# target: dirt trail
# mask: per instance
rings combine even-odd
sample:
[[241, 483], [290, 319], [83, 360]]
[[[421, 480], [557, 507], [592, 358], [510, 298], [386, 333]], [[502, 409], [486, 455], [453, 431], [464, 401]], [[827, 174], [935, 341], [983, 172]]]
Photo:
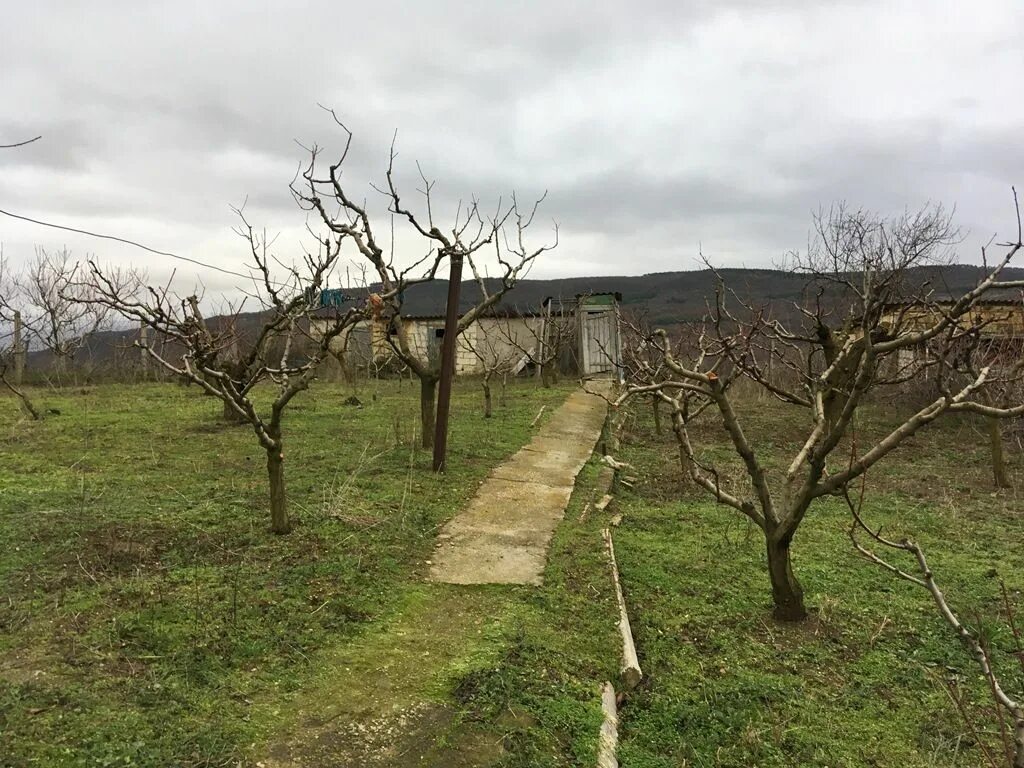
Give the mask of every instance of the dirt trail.
[[[464, 510], [450, 521], [440, 532], [429, 576], [431, 581], [458, 584], [541, 584], [549, 542], [570, 498], [577, 475], [590, 456], [600, 435], [607, 409], [605, 399], [581, 390], [572, 394], [549, 418], [530, 443], [493, 471]], [[603, 392], [607, 384], [590, 383], [588, 388]]]

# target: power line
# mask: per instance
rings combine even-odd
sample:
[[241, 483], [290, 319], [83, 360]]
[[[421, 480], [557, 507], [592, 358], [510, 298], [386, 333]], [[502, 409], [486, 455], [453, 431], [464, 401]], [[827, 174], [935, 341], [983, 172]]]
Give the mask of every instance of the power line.
[[132, 240], [112, 235], [103, 234], [77, 228], [57, 224], [39, 220], [0, 209], [0, 213], [9, 217], [46, 227], [80, 234], [96, 238], [109, 240], [133, 246], [155, 254], [184, 261], [229, 275], [249, 280], [254, 279], [254, 275], [237, 272], [202, 262], [193, 258], [153, 248]]
[[0, 145], [0, 149], [8, 149], [15, 148], [27, 145], [39, 140], [43, 137], [39, 135], [31, 139], [11, 144]]

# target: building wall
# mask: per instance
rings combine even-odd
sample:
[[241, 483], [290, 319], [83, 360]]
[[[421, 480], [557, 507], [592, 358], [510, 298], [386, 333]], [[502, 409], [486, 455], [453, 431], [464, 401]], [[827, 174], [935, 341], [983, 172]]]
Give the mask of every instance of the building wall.
[[536, 317], [518, 318], [482, 318], [474, 324], [476, 332], [473, 336], [464, 340], [460, 337], [460, 345], [469, 348], [470, 343], [476, 347], [476, 354], [470, 349], [470, 353], [478, 362], [477, 368], [480, 373], [485, 367], [478, 357], [482, 357], [490, 364], [497, 364], [500, 369], [507, 369], [517, 364], [528, 352], [535, 353], [543, 319]]
[[[474, 322], [460, 335], [456, 345], [456, 374], [461, 375], [483, 374], [484, 366], [481, 356], [486, 360], [499, 362], [499, 367], [510, 368], [520, 362], [527, 352], [535, 352], [543, 321], [540, 317], [521, 317], [505, 318], [483, 317]], [[439, 362], [443, 338], [436, 335], [436, 331], [445, 327], [443, 318], [402, 319], [410, 348], [420, 360], [427, 361], [433, 358]], [[369, 337], [369, 346], [373, 351], [374, 363], [383, 365], [396, 356], [386, 336], [388, 325], [385, 321], [367, 322], [362, 325]], [[339, 337], [334, 346], [339, 349], [343, 348], [344, 337]], [[326, 321], [315, 320], [316, 327], [325, 328]], [[355, 361], [358, 365], [366, 364], [362, 357]]]
[[[443, 338], [437, 335], [437, 331], [444, 329], [444, 320], [440, 318], [429, 318], [425, 319], [403, 319], [402, 322], [410, 350], [420, 361], [439, 363]], [[474, 343], [478, 330], [474, 322], [460, 337], [460, 342], [456, 346], [456, 374], [470, 374], [480, 372], [480, 362], [470, 348], [461, 343], [464, 338], [468, 344]], [[377, 363], [382, 364], [396, 356], [386, 335], [388, 326], [385, 322], [375, 322], [372, 331], [372, 343]]]
[[[1015, 338], [1024, 336], [1024, 305], [1020, 304], [1007, 305], [1003, 304], [979, 304], [971, 310], [970, 318], [965, 318], [965, 322], [987, 323], [981, 330], [981, 335], [1002, 338]], [[908, 309], [904, 315], [906, 325], [913, 330], [919, 330], [929, 327], [942, 317], [938, 307], [922, 306]], [[883, 319], [883, 323], [892, 321], [896, 313], [892, 313]]]
[[[354, 338], [350, 341], [349, 337], [354, 331], [357, 336], [368, 332], [370, 325], [369, 321], [360, 321], [360, 322], [347, 327], [333, 339], [330, 345], [332, 351], [338, 352], [345, 349], [347, 343], [350, 345]], [[315, 339], [320, 339], [326, 331], [332, 321], [327, 319], [317, 318], [310, 319], [310, 334]]]

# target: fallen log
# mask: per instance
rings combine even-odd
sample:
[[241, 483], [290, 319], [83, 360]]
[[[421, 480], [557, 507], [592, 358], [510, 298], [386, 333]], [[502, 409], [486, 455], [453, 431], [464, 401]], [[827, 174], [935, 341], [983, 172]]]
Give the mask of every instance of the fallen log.
[[538, 413], [535, 418], [531, 423], [530, 427], [533, 428], [537, 424], [540, 419], [546, 408], [546, 405], [542, 405]]
[[587, 502], [584, 506], [579, 517], [578, 522], [583, 523], [586, 519], [588, 514], [591, 506], [590, 502]]
[[626, 690], [632, 690], [642, 678], [642, 673], [640, 668], [623, 593], [621, 586], [610, 528], [604, 528], [603, 535], [608, 550], [620, 616], [619, 625], [623, 648], [620, 672], [621, 678]]
[[614, 688], [610, 682], [605, 682], [602, 687], [602, 708], [604, 716], [599, 736], [597, 768], [618, 768], [619, 764], [616, 756], [617, 746], [617, 728], [618, 722], [616, 698]]

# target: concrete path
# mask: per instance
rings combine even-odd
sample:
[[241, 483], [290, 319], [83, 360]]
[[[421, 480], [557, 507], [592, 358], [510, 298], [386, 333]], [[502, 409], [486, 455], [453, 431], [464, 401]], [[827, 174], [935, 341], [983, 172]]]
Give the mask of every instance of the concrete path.
[[[429, 575], [431, 581], [461, 584], [503, 583], [508, 584], [541, 584], [550, 539], [563, 514], [572, 492], [576, 476], [592, 453], [600, 434], [607, 410], [605, 400], [581, 390], [573, 393], [547, 420], [529, 444], [493, 471], [464, 510], [446, 524], [439, 535]], [[588, 389], [604, 392], [608, 384], [589, 381]]]

